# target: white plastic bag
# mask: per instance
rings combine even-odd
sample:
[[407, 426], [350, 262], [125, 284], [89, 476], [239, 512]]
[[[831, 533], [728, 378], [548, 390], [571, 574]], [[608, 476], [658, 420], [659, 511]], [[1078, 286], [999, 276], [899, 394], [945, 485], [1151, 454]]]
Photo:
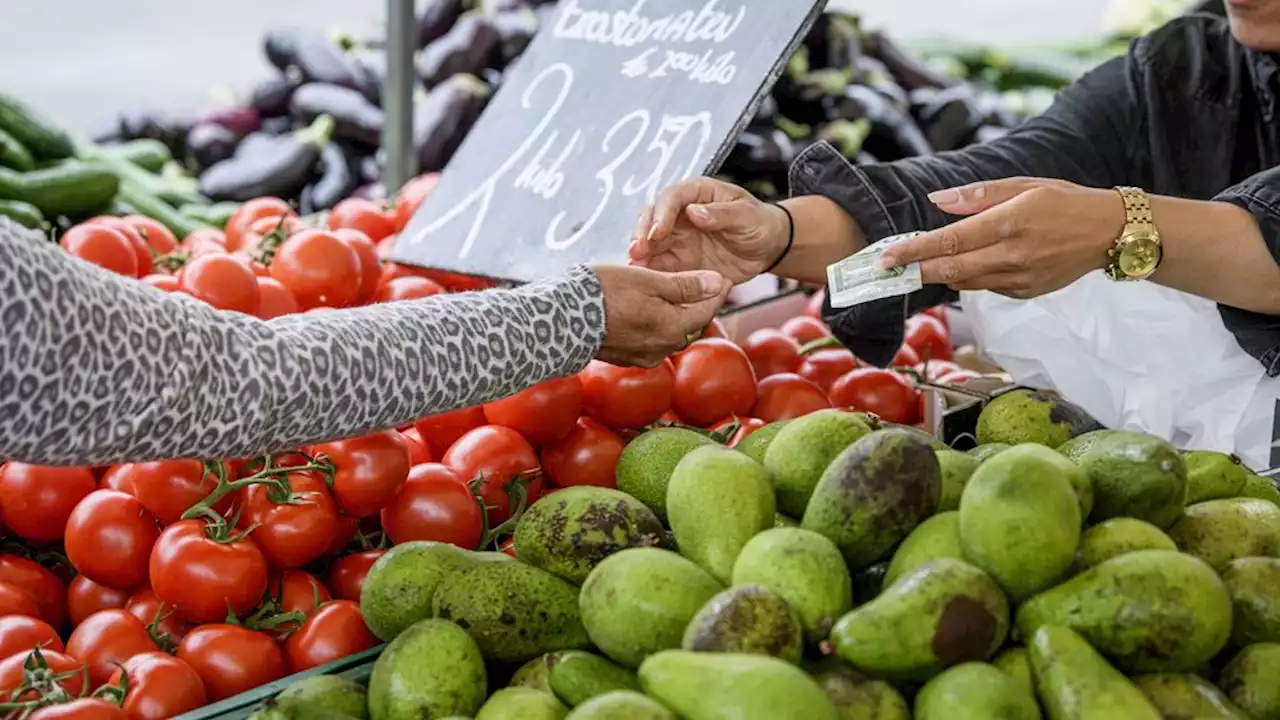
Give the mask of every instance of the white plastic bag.
[[1245, 353], [1224, 326], [1214, 302], [1147, 282], [1113, 282], [1098, 271], [1055, 293], [1024, 302], [987, 292], [962, 292], [961, 303], [983, 351], [1022, 384], [1055, 389], [1110, 428], [1145, 431], [1167, 439], [1179, 447], [1234, 452], [1256, 471], [1271, 466], [1272, 427], [1280, 391], [1280, 380], [1267, 377], [1260, 363]]

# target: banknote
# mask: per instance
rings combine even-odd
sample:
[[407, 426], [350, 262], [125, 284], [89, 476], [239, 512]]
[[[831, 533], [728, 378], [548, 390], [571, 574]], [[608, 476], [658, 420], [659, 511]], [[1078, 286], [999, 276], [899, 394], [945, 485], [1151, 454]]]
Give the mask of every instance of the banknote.
[[827, 291], [832, 307], [844, 308], [884, 298], [908, 294], [922, 288], [921, 274], [919, 264], [915, 263], [886, 270], [879, 268], [879, 256], [892, 245], [923, 233], [913, 232], [885, 238], [842, 260], [827, 267], [828, 282]]

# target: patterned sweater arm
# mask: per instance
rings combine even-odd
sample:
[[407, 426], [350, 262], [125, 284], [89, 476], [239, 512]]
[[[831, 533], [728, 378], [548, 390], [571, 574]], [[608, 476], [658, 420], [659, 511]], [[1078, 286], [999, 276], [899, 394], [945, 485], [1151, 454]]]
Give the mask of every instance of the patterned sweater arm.
[[0, 458], [50, 465], [92, 465], [182, 457], [245, 457], [401, 425], [428, 415], [497, 399], [543, 380], [576, 372], [594, 356], [604, 338], [604, 307], [600, 284], [592, 271], [580, 266], [558, 278], [512, 290], [461, 294], [264, 321], [238, 313], [220, 312], [187, 296], [166, 293], [75, 259], [26, 230], [0, 217]]

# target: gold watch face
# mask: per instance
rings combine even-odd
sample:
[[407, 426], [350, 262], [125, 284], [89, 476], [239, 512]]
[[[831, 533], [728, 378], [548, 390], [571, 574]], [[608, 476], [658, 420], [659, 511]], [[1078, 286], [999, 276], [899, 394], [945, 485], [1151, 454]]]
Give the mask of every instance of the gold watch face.
[[1162, 256], [1162, 249], [1158, 239], [1146, 233], [1140, 233], [1130, 236], [1118, 253], [1118, 262], [1121, 272], [1126, 276], [1132, 278], [1146, 278], [1154, 272], [1159, 264]]

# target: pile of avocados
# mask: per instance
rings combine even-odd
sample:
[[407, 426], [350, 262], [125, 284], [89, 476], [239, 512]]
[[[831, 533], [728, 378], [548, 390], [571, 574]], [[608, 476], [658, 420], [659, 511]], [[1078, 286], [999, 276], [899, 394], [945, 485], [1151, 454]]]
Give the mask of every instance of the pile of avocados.
[[303, 680], [259, 711], [259, 718], [546, 720], [1013, 720], [1269, 719], [1280, 718], [1280, 490], [1227, 454], [1179, 450], [1153, 435], [1104, 429], [1078, 408], [1056, 397], [1018, 389], [993, 399], [982, 412], [974, 451], [953, 451], [917, 429], [891, 425], [864, 414], [830, 410], [764, 427], [732, 450], [695, 431], [676, 427], [653, 429], [632, 440], [619, 460], [617, 489], [572, 486], [544, 496], [521, 517], [514, 535], [516, 557], [427, 542], [399, 544], [372, 566], [361, 602], [368, 626], [388, 643], [366, 686], [330, 676]]

